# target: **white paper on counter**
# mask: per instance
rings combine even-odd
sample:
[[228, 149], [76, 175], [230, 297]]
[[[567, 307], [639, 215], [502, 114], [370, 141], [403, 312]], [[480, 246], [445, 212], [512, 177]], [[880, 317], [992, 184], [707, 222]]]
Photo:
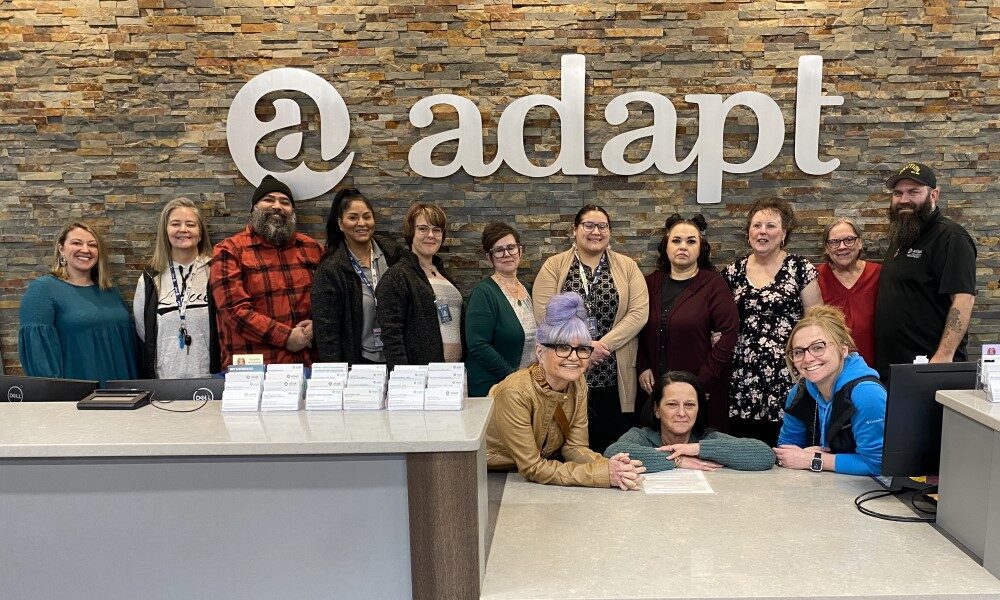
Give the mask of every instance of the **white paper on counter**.
[[674, 469], [650, 474], [644, 474], [643, 489], [646, 494], [710, 494], [715, 492], [706, 479], [703, 471], [687, 469]]

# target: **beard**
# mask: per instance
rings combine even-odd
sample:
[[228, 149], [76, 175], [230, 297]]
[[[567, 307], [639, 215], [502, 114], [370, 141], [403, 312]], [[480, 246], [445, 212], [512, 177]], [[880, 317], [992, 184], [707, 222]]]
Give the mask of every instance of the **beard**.
[[294, 212], [289, 216], [279, 209], [265, 210], [253, 209], [251, 216], [251, 228], [266, 241], [272, 245], [280, 247], [285, 246], [292, 238], [296, 229], [297, 220]]
[[901, 213], [900, 208], [914, 208], [911, 203], [901, 203], [895, 206], [889, 206], [889, 213], [888, 246], [891, 253], [910, 246], [919, 238], [923, 224], [929, 220], [934, 209], [929, 197], [912, 213]]

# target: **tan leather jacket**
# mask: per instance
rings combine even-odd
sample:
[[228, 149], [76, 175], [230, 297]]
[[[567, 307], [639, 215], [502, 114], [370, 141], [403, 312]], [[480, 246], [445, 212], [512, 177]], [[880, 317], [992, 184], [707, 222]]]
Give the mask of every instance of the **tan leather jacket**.
[[[487, 443], [487, 463], [490, 470], [510, 470], [516, 467], [519, 473], [530, 481], [548, 484], [594, 487], [610, 487], [608, 460], [588, 448], [587, 393], [585, 380], [583, 376], [562, 392], [553, 391], [545, 382], [536, 363], [512, 374], [491, 389], [490, 396], [494, 398], [494, 408], [486, 431]], [[554, 417], [556, 405], [561, 404], [569, 422], [569, 437], [565, 437]], [[565, 462], [549, 459], [555, 452], [560, 452]]]
[[[638, 335], [648, 320], [649, 302], [648, 292], [644, 278], [635, 261], [630, 258], [609, 249], [607, 253], [611, 275], [619, 296], [619, 303], [613, 327], [602, 339], [616, 355], [620, 406], [623, 412], [634, 412], [637, 387], [636, 361], [638, 352]], [[533, 284], [532, 295], [533, 309], [538, 323], [543, 322], [547, 305], [552, 296], [560, 292], [565, 282], [574, 257], [573, 249], [548, 258], [542, 266]]]

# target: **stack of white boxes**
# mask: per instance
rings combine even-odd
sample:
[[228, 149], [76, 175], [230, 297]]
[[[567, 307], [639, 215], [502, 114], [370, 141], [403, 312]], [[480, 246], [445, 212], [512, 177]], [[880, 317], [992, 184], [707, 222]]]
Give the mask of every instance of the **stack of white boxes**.
[[314, 363], [306, 392], [305, 404], [306, 410], [341, 410], [343, 406], [343, 393], [348, 379], [348, 363]]
[[228, 369], [225, 378], [221, 407], [221, 411], [258, 411], [260, 406], [263, 382], [265, 373], [263, 365], [249, 365], [247, 366], [233, 366]]
[[385, 364], [362, 365], [357, 364], [352, 366], [349, 372], [346, 386], [343, 392], [343, 410], [381, 410], [385, 408], [385, 400], [387, 373], [387, 368]]
[[260, 407], [260, 411], [298, 411], [302, 406], [302, 401], [305, 389], [304, 368], [302, 364], [272, 364], [267, 366], [266, 375], [263, 381], [263, 393]]
[[387, 405], [388, 410], [422, 410], [424, 406], [424, 395], [427, 382], [428, 367], [420, 365], [397, 365], [390, 375], [388, 384]]
[[464, 394], [466, 387], [464, 363], [430, 363], [428, 367], [427, 386], [425, 390], [424, 410], [462, 410], [464, 406]]

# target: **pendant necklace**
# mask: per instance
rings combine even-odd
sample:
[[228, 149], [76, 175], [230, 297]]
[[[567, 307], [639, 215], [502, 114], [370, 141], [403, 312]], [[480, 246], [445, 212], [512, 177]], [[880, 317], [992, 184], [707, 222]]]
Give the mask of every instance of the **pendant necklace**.
[[520, 283], [515, 276], [515, 281], [513, 287], [513, 291], [510, 290], [509, 284], [505, 281], [498, 275], [495, 274], [494, 280], [501, 284], [508, 294], [516, 300], [517, 306], [522, 306], [522, 301], [519, 297], [519, 287]]

